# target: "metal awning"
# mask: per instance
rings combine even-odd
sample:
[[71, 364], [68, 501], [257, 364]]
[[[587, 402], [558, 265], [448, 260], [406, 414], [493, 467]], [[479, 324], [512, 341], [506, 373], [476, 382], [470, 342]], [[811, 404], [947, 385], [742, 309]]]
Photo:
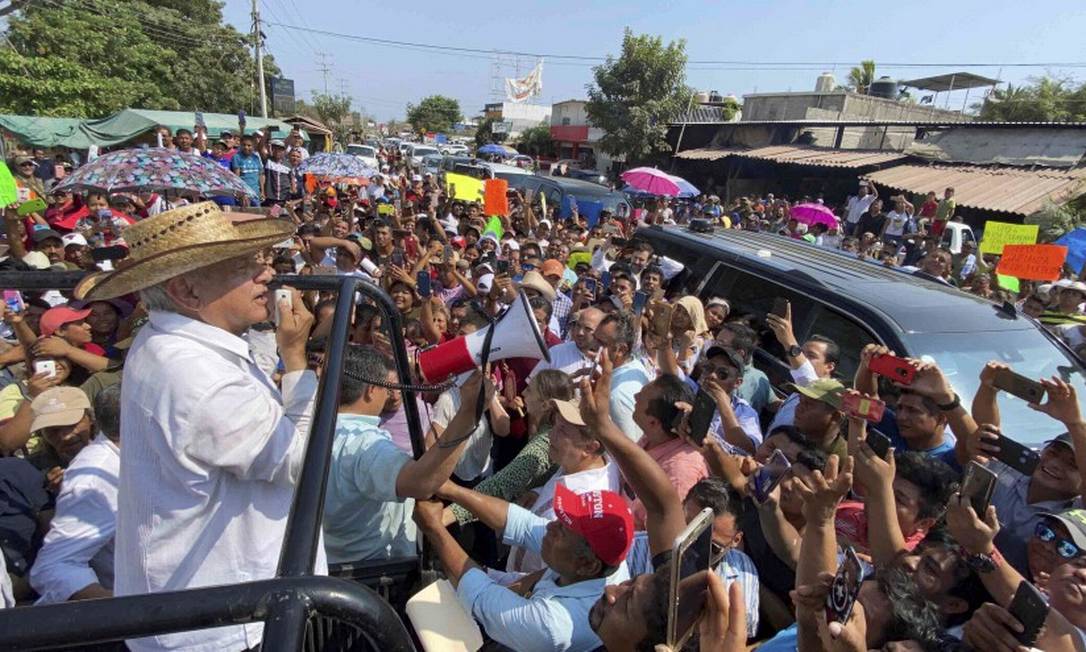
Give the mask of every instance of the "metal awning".
[[993, 86], [1001, 81], [966, 72], [958, 72], [899, 82], [900, 85], [926, 90], [941, 92]]
[[956, 190], [954, 197], [958, 205], [975, 209], [1025, 215], [1031, 214], [1044, 207], [1047, 202], [1064, 203], [1086, 190], [1086, 169], [1059, 170], [1049, 169], [1029, 169], [1000, 166], [984, 167], [974, 166], [918, 165], [906, 164], [871, 173], [864, 176], [879, 185], [920, 194], [934, 191], [941, 196], [945, 188], [952, 187]]
[[687, 160], [717, 160], [730, 156], [787, 164], [822, 167], [845, 168], [860, 168], [894, 162], [904, 159], [905, 155], [896, 151], [833, 149], [794, 145], [778, 145], [752, 149], [730, 148], [701, 148], [688, 150], [677, 153], [676, 158]]

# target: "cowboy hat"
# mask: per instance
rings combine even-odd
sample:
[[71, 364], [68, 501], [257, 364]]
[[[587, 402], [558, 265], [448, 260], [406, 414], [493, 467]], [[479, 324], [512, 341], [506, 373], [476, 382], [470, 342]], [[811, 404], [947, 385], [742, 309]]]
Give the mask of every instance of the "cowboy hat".
[[82, 280], [75, 290], [76, 298], [90, 300], [110, 299], [150, 287], [174, 277], [227, 260], [269, 248], [293, 234], [294, 224], [280, 219], [251, 219], [243, 221], [233, 221], [212, 202], [203, 202], [172, 209], [128, 226], [124, 233], [129, 249], [129, 257], [118, 262], [115, 272], [93, 274]]

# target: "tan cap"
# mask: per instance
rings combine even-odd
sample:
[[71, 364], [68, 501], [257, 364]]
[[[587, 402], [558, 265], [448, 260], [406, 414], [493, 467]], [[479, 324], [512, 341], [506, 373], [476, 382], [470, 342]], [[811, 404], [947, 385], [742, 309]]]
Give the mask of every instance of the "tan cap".
[[551, 399], [551, 402], [563, 419], [573, 425], [582, 427], [587, 425], [581, 414], [579, 406], [576, 400], [567, 400]]
[[33, 433], [49, 427], [62, 426], [69, 426], [77, 424], [91, 407], [88, 397], [83, 391], [75, 387], [60, 386], [48, 389], [35, 398], [31, 403], [32, 417], [30, 432]]

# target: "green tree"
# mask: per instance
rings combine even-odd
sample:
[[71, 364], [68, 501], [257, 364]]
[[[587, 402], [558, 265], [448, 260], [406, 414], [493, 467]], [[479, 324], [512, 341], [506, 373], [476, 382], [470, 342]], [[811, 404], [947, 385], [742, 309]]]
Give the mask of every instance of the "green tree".
[[866, 94], [871, 84], [875, 79], [875, 72], [876, 66], [874, 60], [862, 60], [859, 67], [853, 67], [850, 71], [848, 77], [849, 87], [858, 93]]
[[508, 135], [507, 133], [493, 133], [493, 125], [497, 120], [490, 118], [485, 118], [479, 122], [474, 137], [475, 143], [477, 148], [490, 143], [502, 143]]
[[591, 124], [605, 132], [600, 142], [601, 149], [612, 154], [626, 157], [629, 162], [667, 149], [666, 136], [669, 121], [688, 109], [692, 91], [685, 83], [685, 67], [687, 59], [684, 39], [663, 45], [662, 38], [648, 35], [635, 35], [627, 28], [622, 45], [622, 53], [617, 59], [609, 56], [605, 63], [594, 68], [594, 83], [588, 85], [586, 111]]
[[[251, 38], [222, 22], [222, 2], [209, 0], [68, 0], [61, 2], [26, 3], [9, 17], [6, 35], [15, 52], [5, 52], [0, 59], [0, 111], [79, 117], [100, 117], [127, 107], [173, 110], [195, 110], [232, 113], [244, 107], [251, 115], [258, 111]], [[265, 72], [269, 77], [280, 74], [273, 58], [265, 57]]]
[[522, 152], [536, 156], [545, 155], [553, 155], [555, 152], [554, 142], [551, 137], [549, 124], [541, 124], [536, 126], [528, 128], [520, 133], [518, 148]]
[[459, 122], [462, 116], [458, 100], [439, 95], [434, 95], [422, 99], [418, 105], [408, 104], [407, 109], [407, 120], [412, 126], [416, 132], [446, 132], [451, 131], [453, 124]]
[[1086, 82], [1077, 85], [1070, 79], [1046, 77], [1030, 79], [1027, 84], [1016, 86], [1008, 84], [1007, 89], [996, 89], [991, 92], [982, 104], [974, 105], [973, 109], [979, 109], [980, 119], [996, 121], [1081, 121], [1086, 120]]

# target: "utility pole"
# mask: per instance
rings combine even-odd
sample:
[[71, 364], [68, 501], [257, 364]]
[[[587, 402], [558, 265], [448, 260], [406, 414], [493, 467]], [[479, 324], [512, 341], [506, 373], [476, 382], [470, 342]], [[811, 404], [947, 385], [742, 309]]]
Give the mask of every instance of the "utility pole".
[[328, 84], [328, 76], [331, 69], [327, 64], [326, 60], [327, 54], [322, 52], [316, 52], [315, 54], [319, 57], [320, 61], [318, 68], [323, 74], [324, 90], [324, 94], [328, 95], [329, 91]]
[[263, 38], [260, 27], [260, 17], [258, 7], [257, 0], [252, 0], [252, 11], [253, 27], [254, 49], [259, 91], [261, 117], [267, 118], [267, 102], [261, 42]]

